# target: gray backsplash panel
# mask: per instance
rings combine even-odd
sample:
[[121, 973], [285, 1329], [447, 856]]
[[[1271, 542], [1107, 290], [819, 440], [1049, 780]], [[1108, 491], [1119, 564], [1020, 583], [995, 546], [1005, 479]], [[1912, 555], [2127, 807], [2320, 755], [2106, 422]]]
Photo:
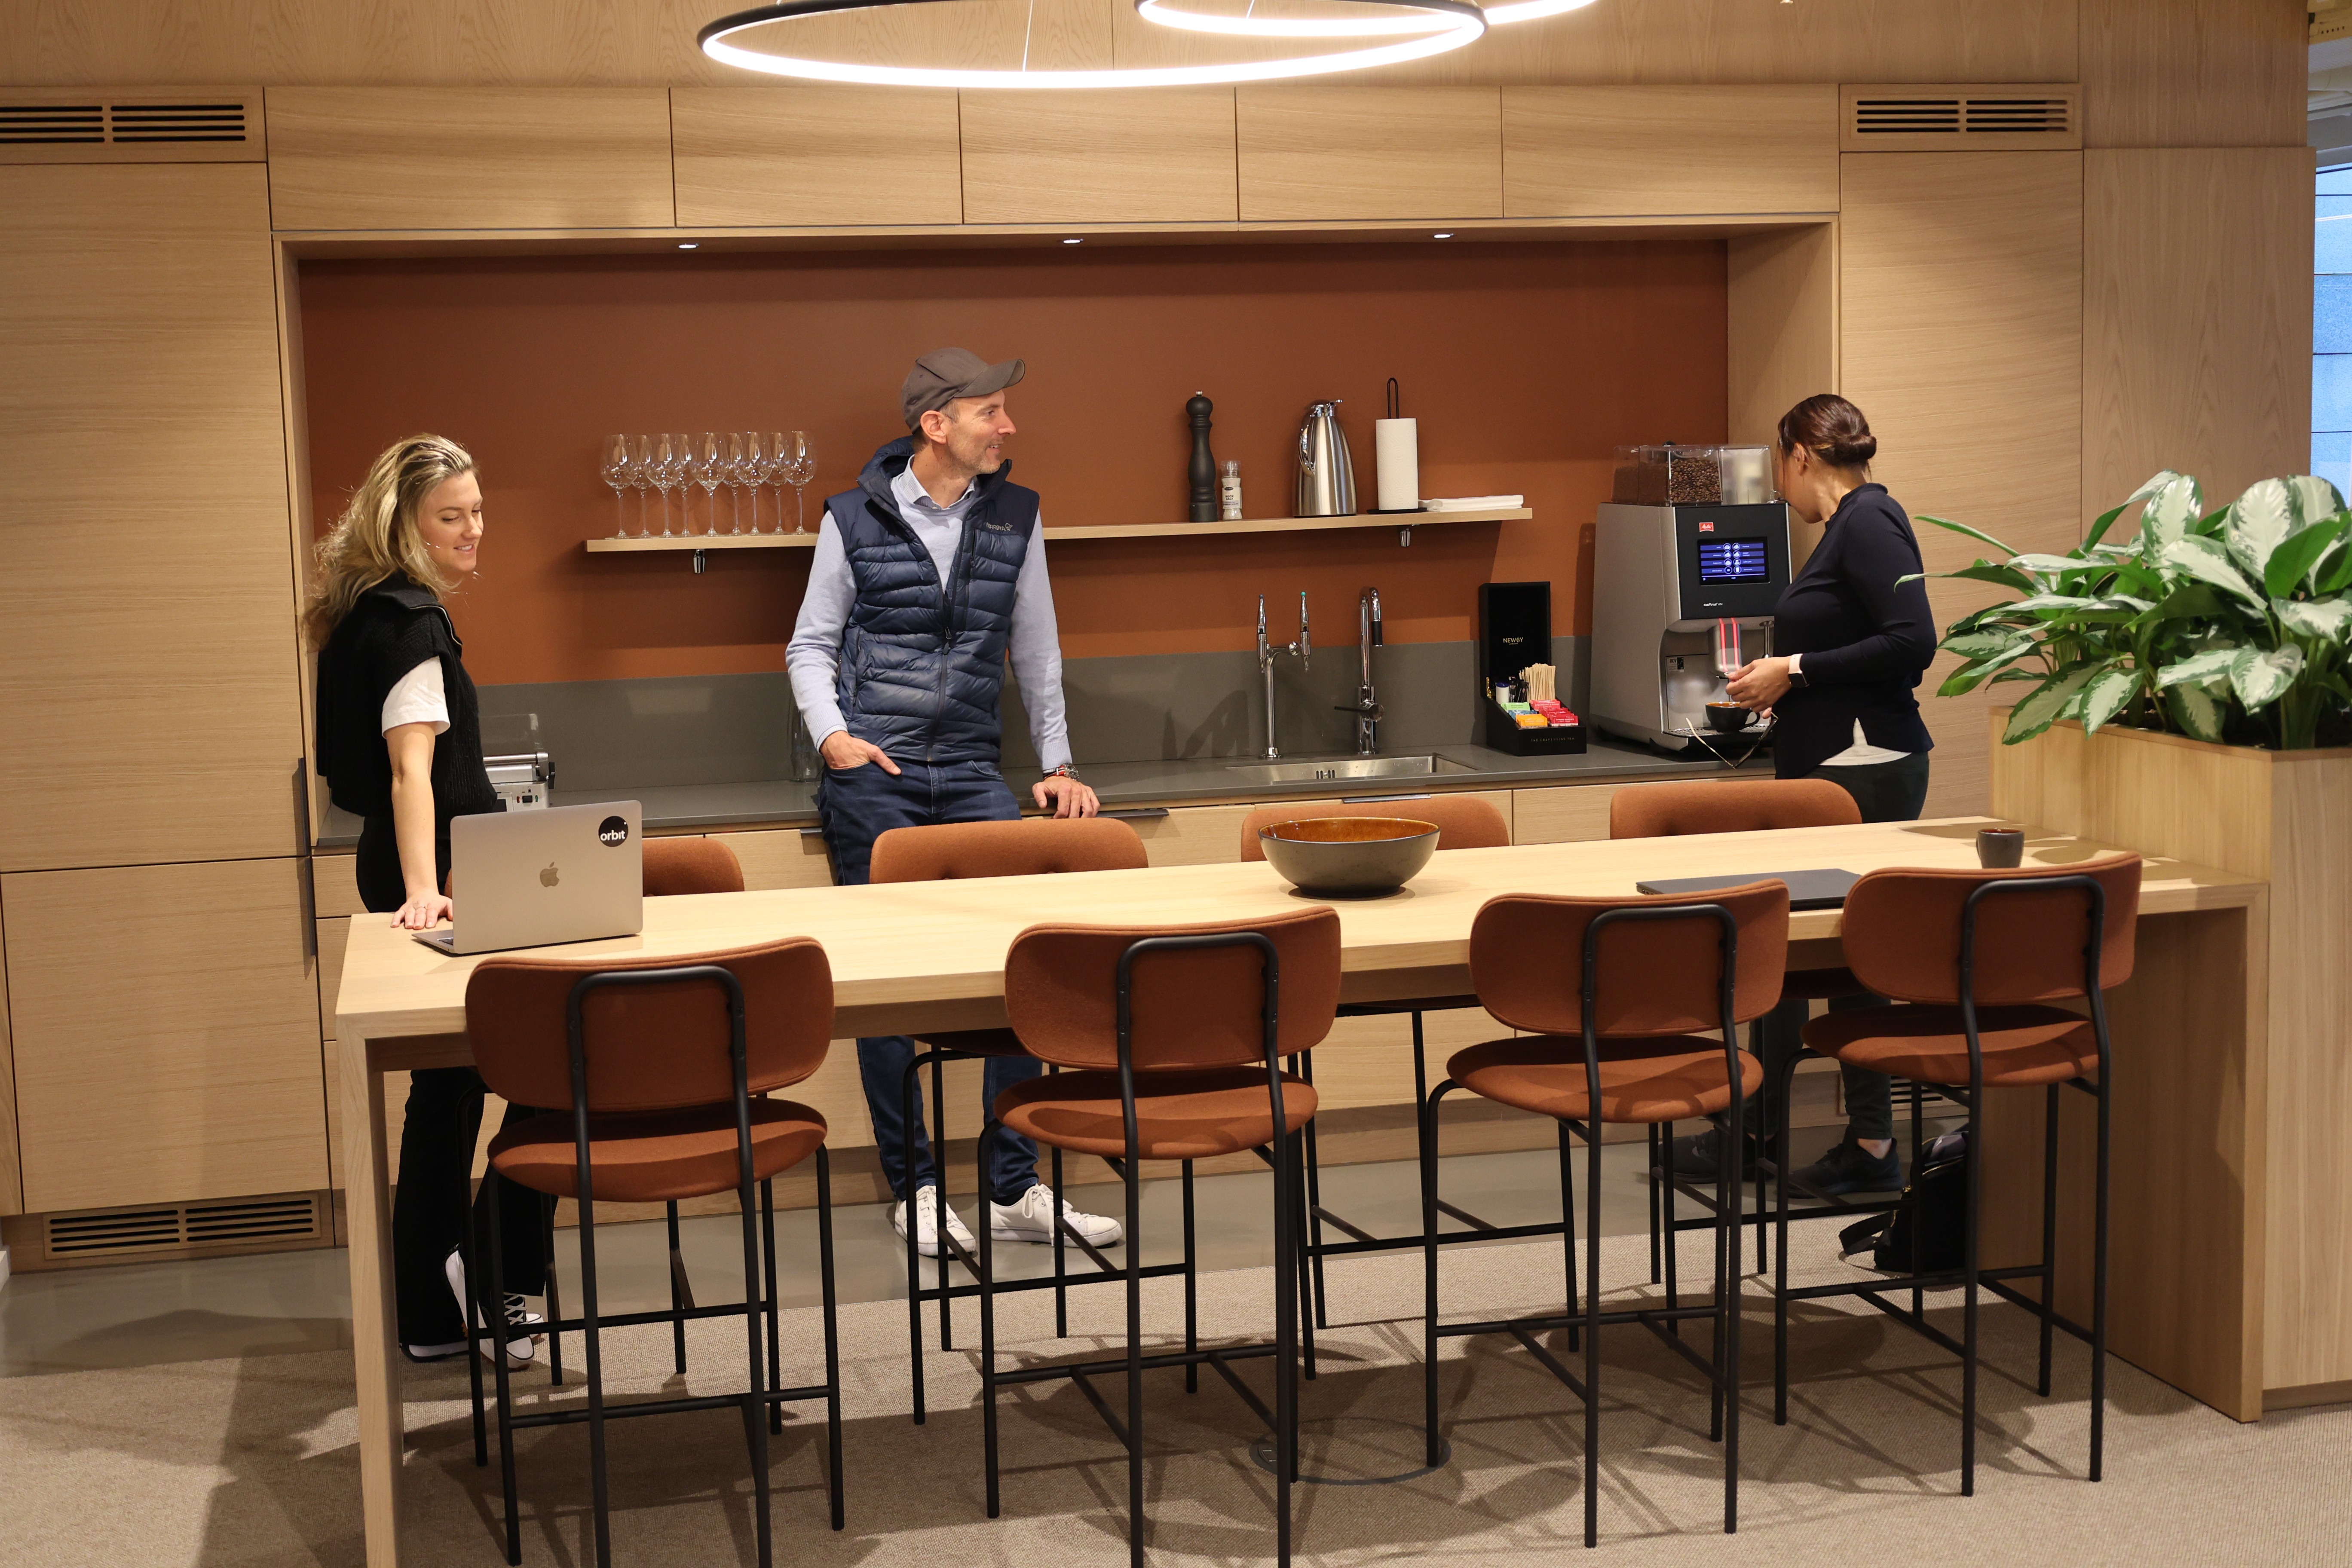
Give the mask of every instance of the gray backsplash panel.
[[[793, 708], [787, 678], [781, 673], [488, 686], [480, 692], [487, 733], [499, 718], [534, 712], [565, 791], [750, 782], [788, 778]], [[1079, 764], [1216, 757], [1255, 758], [1264, 750], [1263, 686], [1253, 652], [1072, 658], [1063, 670], [1074, 752]], [[1374, 649], [1374, 684], [1386, 713], [1379, 738], [1382, 754], [1408, 753], [1471, 742], [1477, 725], [1472, 643], [1393, 645]], [[1308, 668], [1284, 655], [1276, 668], [1276, 743], [1286, 755], [1307, 756], [1354, 751], [1353, 706], [1361, 661], [1353, 643], [1316, 648]], [[1003, 705], [1005, 769], [1021, 773], [1037, 767], [1018, 694], [1008, 679]], [[1581, 708], [1587, 689], [1588, 638], [1555, 637], [1554, 653], [1571, 707]]]

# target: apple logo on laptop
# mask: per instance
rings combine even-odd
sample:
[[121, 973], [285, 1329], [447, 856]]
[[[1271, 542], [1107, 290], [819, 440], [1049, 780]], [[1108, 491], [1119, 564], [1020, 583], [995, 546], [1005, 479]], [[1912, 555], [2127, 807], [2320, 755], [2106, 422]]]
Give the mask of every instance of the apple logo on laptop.
[[539, 873], [539, 879], [542, 886], [551, 888], [558, 886], [560, 879], [560, 872], [555, 863], [551, 862]]

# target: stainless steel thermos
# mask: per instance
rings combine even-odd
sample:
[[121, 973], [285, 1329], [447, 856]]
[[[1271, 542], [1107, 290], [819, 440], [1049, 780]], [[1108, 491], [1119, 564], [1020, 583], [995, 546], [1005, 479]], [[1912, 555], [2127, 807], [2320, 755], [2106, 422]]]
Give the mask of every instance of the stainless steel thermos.
[[1337, 416], [1338, 399], [1310, 404], [1300, 432], [1295, 515], [1299, 517], [1348, 516], [1358, 512], [1357, 494], [1349, 447]]

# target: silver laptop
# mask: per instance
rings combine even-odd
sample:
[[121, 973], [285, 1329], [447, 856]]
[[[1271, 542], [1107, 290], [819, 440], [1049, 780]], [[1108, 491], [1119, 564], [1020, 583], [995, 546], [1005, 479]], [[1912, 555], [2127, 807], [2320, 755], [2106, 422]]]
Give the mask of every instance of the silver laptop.
[[451, 882], [455, 912], [450, 929], [416, 933], [414, 940], [445, 953], [459, 955], [633, 935], [642, 930], [642, 808], [635, 800], [518, 812], [510, 811], [457, 816], [451, 821]]

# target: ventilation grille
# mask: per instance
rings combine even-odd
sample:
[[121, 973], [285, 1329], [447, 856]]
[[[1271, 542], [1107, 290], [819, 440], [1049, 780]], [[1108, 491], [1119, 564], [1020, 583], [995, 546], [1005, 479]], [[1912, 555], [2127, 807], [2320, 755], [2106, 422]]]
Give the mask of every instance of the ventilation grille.
[[2045, 147], [2068, 150], [2080, 146], [2077, 90], [2070, 87], [2009, 87], [1847, 88], [1843, 148], [1848, 151]]
[[260, 94], [199, 90], [160, 97], [152, 93], [116, 94], [81, 90], [0, 89], [0, 162], [53, 162], [249, 161], [263, 156]]
[[318, 1194], [298, 1194], [199, 1204], [47, 1215], [43, 1216], [42, 1248], [46, 1259], [58, 1265], [79, 1261], [106, 1261], [141, 1255], [263, 1249], [272, 1246], [327, 1240], [326, 1215]]

